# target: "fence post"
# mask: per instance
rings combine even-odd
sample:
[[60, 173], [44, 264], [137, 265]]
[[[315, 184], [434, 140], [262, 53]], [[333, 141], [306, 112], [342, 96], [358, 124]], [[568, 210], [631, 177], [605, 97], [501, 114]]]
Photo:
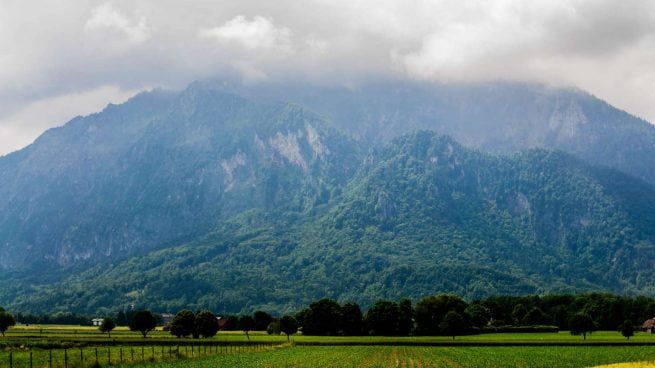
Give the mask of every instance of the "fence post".
[[33, 368], [33, 353], [34, 352], [30, 351], [29, 360], [29, 367], [32, 368]]
[[83, 363], [84, 361], [83, 354], [83, 350], [84, 349], [80, 348], [80, 362]]
[[108, 365], [111, 365], [111, 352], [110, 347], [107, 348], [108, 356]]
[[121, 365], [123, 361], [123, 351], [121, 346], [119, 349], [119, 358]]
[[65, 368], [68, 368], [68, 364], [67, 349], [64, 349], [64, 364]]
[[97, 364], [99, 360], [98, 359], [98, 349], [96, 346], [95, 351], [95, 360]]
[[9, 364], [10, 368], [13, 368], [13, 352], [10, 351], [9, 356]]
[[52, 368], [52, 350], [49, 350], [49, 368]]

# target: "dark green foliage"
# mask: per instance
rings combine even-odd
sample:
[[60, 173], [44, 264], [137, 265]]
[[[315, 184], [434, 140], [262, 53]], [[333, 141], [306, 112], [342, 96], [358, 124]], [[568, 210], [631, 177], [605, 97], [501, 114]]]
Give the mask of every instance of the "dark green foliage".
[[569, 325], [571, 334], [578, 335], [582, 335], [586, 341], [586, 335], [597, 329], [596, 328], [596, 325], [591, 316], [588, 313], [580, 312], [573, 315], [569, 321]]
[[111, 338], [111, 332], [116, 326], [116, 324], [112, 317], [106, 317], [102, 320], [102, 324], [99, 326], [99, 330], [104, 333], [108, 334], [109, 338]]
[[280, 322], [277, 320], [272, 320], [274, 321], [270, 322], [266, 329], [267, 334], [272, 335], [278, 335], [281, 333], [281, 329]]
[[192, 335], [195, 329], [196, 323], [194, 313], [188, 310], [180, 310], [175, 316], [171, 322], [170, 330], [171, 334], [179, 338], [188, 336]]
[[245, 333], [246, 336], [248, 340], [250, 340], [249, 336], [249, 332], [252, 331], [255, 325], [255, 322], [252, 316], [248, 315], [243, 315], [239, 317], [238, 324], [238, 328]]
[[[77, 313], [65, 312], [57, 312], [50, 314], [37, 315], [29, 313], [23, 313], [19, 312], [15, 314], [15, 318], [18, 323], [27, 324], [49, 324], [72, 325], [78, 325], [87, 326], [91, 325], [91, 317]], [[125, 325], [127, 325], [126, 321]]]
[[341, 306], [334, 299], [324, 298], [310, 304], [308, 309], [300, 313], [297, 317], [299, 322], [302, 327], [302, 331], [304, 335], [336, 335], [340, 333], [342, 328], [342, 321]]
[[457, 296], [452, 294], [439, 294], [441, 295], [431, 296], [420, 300], [416, 305], [414, 313], [417, 325], [417, 333], [424, 335], [436, 335], [440, 333], [440, 324], [443, 320], [446, 314], [451, 311], [455, 312], [461, 316], [467, 308], [467, 303]]
[[[0, 301], [11, 301], [12, 310], [56, 312], [65, 310], [102, 315], [132, 303], [160, 310], [203, 309], [239, 313], [262, 308], [277, 315], [291, 313], [325, 295], [340, 301], [356, 300], [366, 309], [379, 299], [396, 300], [406, 296], [417, 300], [433, 290], [456, 293], [471, 301], [493, 295], [522, 295], [540, 293], [576, 293], [592, 290], [655, 295], [655, 277], [651, 271], [655, 252], [655, 191], [652, 186], [616, 171], [592, 167], [564, 153], [532, 150], [509, 156], [491, 156], [463, 147], [448, 137], [423, 130], [397, 138], [385, 146], [363, 147], [331, 128], [330, 123], [301, 107], [284, 105], [260, 106], [233, 95], [191, 87], [179, 104], [202, 105], [194, 117], [182, 114], [149, 126], [133, 126], [145, 130], [123, 160], [136, 163], [142, 174], [127, 173], [118, 184], [111, 175], [93, 188], [111, 191], [98, 206], [100, 214], [86, 214], [85, 219], [112, 213], [106, 236], [64, 212], [55, 218], [70, 220], [70, 241], [80, 245], [92, 233], [95, 239], [111, 239], [117, 249], [127, 243], [111, 234], [143, 234], [136, 244], [156, 244], [166, 249], [134, 249], [111, 253], [118, 258], [89, 267], [82, 264], [40, 274], [16, 274], [0, 288]], [[564, 327], [572, 313], [584, 309], [616, 328], [627, 314], [618, 304], [598, 304], [593, 300], [566, 311], [539, 306], [551, 323]], [[514, 324], [511, 312], [517, 303], [492, 316], [494, 324]], [[297, 142], [298, 156], [284, 156], [284, 142]], [[330, 154], [319, 155], [321, 146], [306, 140], [315, 133]], [[72, 199], [67, 198], [52, 205], [67, 212]], [[535, 303], [522, 301], [527, 314]], [[178, 124], [198, 128], [180, 132]], [[81, 121], [76, 133], [87, 132]], [[106, 126], [93, 123], [97, 130]], [[27, 225], [24, 236], [31, 234]]]
[[253, 314], [254, 324], [253, 330], [256, 331], [265, 331], [270, 323], [274, 320], [273, 319], [269, 313], [260, 310], [259, 311], [255, 311]]
[[228, 331], [237, 331], [239, 326], [238, 323], [239, 321], [239, 317], [235, 315], [229, 315], [225, 317], [222, 317], [225, 319], [225, 323], [222, 329]]
[[465, 333], [467, 328], [467, 324], [461, 314], [455, 311], [450, 311], [446, 313], [443, 319], [439, 324], [439, 331], [443, 334], [451, 336], [454, 341], [456, 336]]
[[129, 322], [129, 320], [126, 315], [125, 312], [121, 311], [120, 310], [117, 314], [116, 319], [116, 324], [119, 326], [127, 326]]
[[634, 325], [632, 321], [630, 320], [625, 320], [621, 326], [621, 334], [628, 339], [634, 335]]
[[151, 331], [155, 329], [157, 324], [156, 319], [150, 311], [146, 310], [142, 310], [135, 313], [130, 320], [128, 325], [131, 331], [137, 331], [141, 333], [144, 339], [147, 335]]
[[479, 303], [469, 305], [464, 312], [467, 319], [473, 327], [481, 328], [487, 325], [490, 319], [490, 310]]
[[341, 307], [342, 329], [344, 335], [349, 336], [360, 336], [363, 332], [363, 317], [360, 306], [356, 303], [346, 303]]
[[370, 335], [383, 336], [394, 336], [399, 334], [398, 326], [400, 314], [398, 304], [394, 302], [383, 300], [379, 300], [368, 309], [365, 318], [365, 323], [367, 331]]
[[14, 326], [16, 322], [12, 314], [8, 313], [4, 309], [0, 308], [0, 331], [4, 337], [6, 331], [9, 327]]
[[286, 315], [279, 319], [280, 330], [287, 336], [287, 340], [289, 341], [291, 335], [297, 332], [298, 330], [299, 325], [298, 321], [292, 316]]
[[399, 301], [398, 306], [399, 315], [398, 318], [398, 324], [397, 331], [398, 335], [403, 336], [409, 335], [413, 331], [414, 325], [414, 312], [411, 300], [404, 298]]
[[512, 311], [512, 317], [515, 324], [520, 324], [527, 313], [528, 312], [526, 307], [522, 304], [517, 304]]
[[551, 323], [552, 319], [547, 315], [538, 307], [533, 307], [525, 314], [521, 320], [521, 325], [545, 325]]
[[195, 330], [197, 334], [201, 337], [208, 338], [215, 336], [218, 331], [218, 322], [215, 315], [209, 311], [200, 311], [195, 316]]

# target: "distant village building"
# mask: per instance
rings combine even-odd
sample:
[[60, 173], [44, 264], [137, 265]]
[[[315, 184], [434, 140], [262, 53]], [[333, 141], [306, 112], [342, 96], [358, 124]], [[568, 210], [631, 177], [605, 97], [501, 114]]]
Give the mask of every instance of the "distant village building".
[[103, 319], [101, 318], [95, 318], [91, 320], [93, 321], [92, 322], [93, 326], [102, 326], [103, 322]]
[[645, 321], [642, 326], [642, 329], [644, 332], [651, 333], [655, 332], [655, 318], [652, 318]]
[[223, 330], [225, 328], [227, 321], [227, 319], [223, 318], [219, 316], [220, 317], [216, 317], [219, 328], [219, 330]]

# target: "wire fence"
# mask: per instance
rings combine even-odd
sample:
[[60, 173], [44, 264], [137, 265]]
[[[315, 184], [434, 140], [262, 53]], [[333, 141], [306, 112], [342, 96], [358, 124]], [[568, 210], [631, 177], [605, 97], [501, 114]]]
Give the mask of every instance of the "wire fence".
[[275, 345], [254, 343], [244, 345], [228, 344], [176, 345], [125, 346], [125, 347], [108, 346], [45, 350], [41, 349], [19, 349], [6, 352], [0, 362], [0, 368], [67, 368], [98, 367], [102, 365], [115, 365], [135, 363], [162, 362], [210, 356], [220, 354], [241, 354], [269, 350]]

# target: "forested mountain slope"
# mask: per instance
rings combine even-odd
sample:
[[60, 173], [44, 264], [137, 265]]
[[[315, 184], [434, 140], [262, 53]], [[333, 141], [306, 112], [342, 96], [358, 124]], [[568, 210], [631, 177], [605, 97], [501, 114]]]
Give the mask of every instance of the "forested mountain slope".
[[655, 251], [655, 191], [650, 185], [614, 170], [591, 166], [567, 154], [534, 149], [511, 156], [491, 156], [462, 146], [450, 138], [424, 130], [397, 138], [384, 147], [369, 151], [347, 186], [322, 209], [299, 217], [286, 212], [259, 209], [246, 211], [219, 224], [212, 232], [190, 243], [109, 264], [101, 264], [66, 279], [50, 291], [38, 286], [11, 290], [13, 306], [21, 310], [70, 309], [87, 312], [111, 310], [130, 303], [165, 311], [208, 308], [222, 313], [263, 308], [272, 311], [292, 311], [316, 298], [326, 296], [369, 304], [379, 298], [420, 297], [434, 292], [453, 291], [470, 298], [499, 294], [521, 294], [551, 291], [611, 290], [615, 292], [654, 293], [652, 270]]
[[342, 189], [356, 169], [359, 161], [359, 148], [347, 137], [339, 133], [319, 116], [298, 105], [290, 104], [257, 104], [236, 95], [195, 85], [178, 94], [156, 91], [142, 94], [119, 106], [110, 105], [101, 113], [74, 120], [62, 127], [50, 130], [29, 147], [0, 159], [0, 268], [14, 270], [39, 268], [43, 270], [109, 261], [188, 241], [211, 230], [218, 223], [247, 209], [305, 212], [326, 203]]

